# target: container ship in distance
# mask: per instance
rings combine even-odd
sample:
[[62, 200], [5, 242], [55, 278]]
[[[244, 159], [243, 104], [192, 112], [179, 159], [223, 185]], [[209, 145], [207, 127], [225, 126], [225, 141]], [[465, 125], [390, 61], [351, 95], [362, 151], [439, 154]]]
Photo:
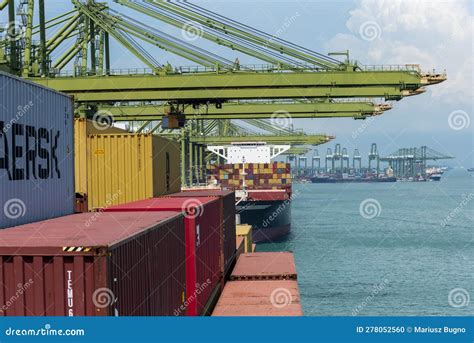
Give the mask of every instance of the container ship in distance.
[[271, 160], [290, 148], [290, 146], [276, 146], [258, 142], [251, 143], [237, 143], [227, 146], [209, 146], [208, 149], [224, 159], [226, 164], [209, 164], [207, 170], [210, 183], [224, 190], [234, 190], [236, 194], [236, 202], [237, 223], [252, 225], [254, 242], [271, 242], [280, 240], [291, 232], [291, 202], [292, 198], [291, 169], [289, 164], [282, 162], [271, 162]]

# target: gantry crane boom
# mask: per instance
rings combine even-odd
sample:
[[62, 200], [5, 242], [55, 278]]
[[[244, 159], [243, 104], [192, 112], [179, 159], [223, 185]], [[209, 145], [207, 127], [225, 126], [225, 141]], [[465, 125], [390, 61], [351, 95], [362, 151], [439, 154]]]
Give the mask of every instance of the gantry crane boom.
[[[184, 110], [187, 119], [217, 119], [221, 118], [232, 119], [245, 119], [268, 118], [283, 116], [288, 116], [288, 118], [306, 118], [351, 117], [357, 119], [363, 119], [370, 116], [379, 115], [392, 107], [387, 104], [377, 104], [366, 102], [334, 102], [284, 103], [235, 103], [229, 102], [222, 104], [222, 108], [217, 108], [213, 105], [205, 106], [196, 109], [191, 106], [187, 106]], [[154, 104], [130, 105], [120, 104], [120, 106], [112, 106], [104, 104], [98, 106], [98, 110], [108, 113], [116, 121], [160, 120], [167, 111], [167, 104]]]
[[399, 100], [403, 97], [418, 94], [423, 86], [432, 84], [429, 79], [414, 71], [372, 72], [343, 72], [339, 71], [313, 72], [300, 71], [289, 73], [277, 72], [267, 73], [243, 72], [235, 73], [201, 72], [180, 74], [174, 72], [164, 75], [138, 74], [116, 75], [111, 77], [95, 76], [71, 76], [48, 78], [32, 78], [35, 82], [72, 95], [79, 102], [153, 101], [171, 101], [188, 103], [221, 102], [228, 100], [266, 99], [330, 98], [379, 97], [389, 100]]

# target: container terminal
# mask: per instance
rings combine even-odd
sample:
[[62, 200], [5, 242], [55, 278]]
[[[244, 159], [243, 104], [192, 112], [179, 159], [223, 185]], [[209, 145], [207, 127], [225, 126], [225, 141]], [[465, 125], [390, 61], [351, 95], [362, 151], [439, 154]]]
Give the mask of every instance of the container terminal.
[[[4, 316], [299, 316], [303, 315], [293, 252], [258, 253], [258, 242], [273, 242], [284, 238], [291, 230], [292, 180], [301, 176], [288, 162], [308, 152], [308, 146], [324, 145], [335, 138], [334, 134], [306, 133], [284, 124], [299, 118], [350, 118], [362, 120], [381, 115], [393, 107], [388, 101], [400, 101], [409, 96], [420, 96], [426, 88], [447, 80], [446, 73], [426, 72], [417, 64], [371, 66], [350, 59], [349, 50], [325, 55], [187, 2], [71, 1], [71, 10], [52, 18], [45, 0], [0, 0], [0, 12], [11, 24], [0, 33], [0, 171], [2, 216], [0, 222], [0, 313]], [[377, 163], [376, 178], [380, 178], [379, 161], [389, 161], [394, 173], [411, 173], [433, 153], [424, 147], [415, 150], [405, 149], [385, 158], [368, 158]], [[144, 68], [112, 69], [114, 46], [130, 53]], [[150, 51], [157, 48], [189, 61], [193, 66], [176, 66], [158, 60]], [[347, 151], [338, 145], [329, 160], [335, 173], [337, 160], [341, 161], [340, 175], [344, 174]], [[225, 57], [203, 48], [197, 39], [229, 49]], [[181, 30], [181, 38], [160, 30], [162, 24]], [[260, 60], [261, 64], [241, 64], [245, 57]]]
[[[455, 158], [438, 152], [426, 146], [407, 148], [401, 148], [387, 156], [380, 156], [376, 143], [373, 143], [367, 156], [368, 167], [362, 167], [362, 157], [357, 148], [353, 151], [352, 164], [347, 148], [341, 148], [341, 144], [336, 144], [334, 150], [327, 148], [327, 154], [323, 157], [324, 167], [321, 163], [321, 157], [318, 150], [314, 148], [310, 167], [307, 163], [307, 157], [291, 156], [286, 159], [295, 163], [291, 166], [297, 182], [303, 182], [322, 183], [385, 182], [408, 181], [439, 181], [446, 168], [427, 164], [437, 161]], [[382, 171], [380, 163], [386, 163], [387, 167]]]

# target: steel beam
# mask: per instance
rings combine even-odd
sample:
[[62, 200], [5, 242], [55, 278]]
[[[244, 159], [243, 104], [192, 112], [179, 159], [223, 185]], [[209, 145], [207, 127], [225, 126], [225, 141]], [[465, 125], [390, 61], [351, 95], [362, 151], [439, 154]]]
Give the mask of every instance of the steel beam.
[[325, 135], [242, 135], [240, 136], [192, 136], [189, 138], [190, 142], [208, 145], [217, 145], [230, 144], [234, 142], [265, 142], [269, 144], [280, 144], [303, 145], [317, 145], [326, 143], [335, 138], [334, 137]]

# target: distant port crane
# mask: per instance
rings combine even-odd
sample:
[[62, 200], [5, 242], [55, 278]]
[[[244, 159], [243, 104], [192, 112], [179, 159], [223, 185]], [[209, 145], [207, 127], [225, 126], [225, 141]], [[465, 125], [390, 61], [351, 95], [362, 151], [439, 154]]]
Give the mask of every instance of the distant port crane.
[[426, 146], [420, 146], [422, 147], [401, 148], [387, 156], [380, 158], [380, 161], [388, 162], [393, 171], [394, 175], [398, 178], [413, 178], [417, 176], [426, 177], [427, 161], [435, 161], [455, 158], [453, 157], [439, 152]]

